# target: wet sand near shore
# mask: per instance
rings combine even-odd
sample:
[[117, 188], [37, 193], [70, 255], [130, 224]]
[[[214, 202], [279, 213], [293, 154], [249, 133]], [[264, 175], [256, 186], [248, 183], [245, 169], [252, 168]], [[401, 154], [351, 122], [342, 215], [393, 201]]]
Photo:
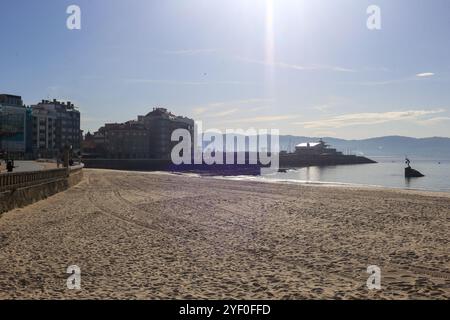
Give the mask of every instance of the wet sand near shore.
[[[450, 299], [450, 196], [445, 194], [382, 189], [276, 184], [164, 174], [85, 169], [83, 182], [69, 190], [32, 205], [3, 214], [0, 218], [0, 299], [224, 299]], [[369, 290], [366, 286], [368, 275], [365, 271], [370, 264], [381, 267], [381, 290]], [[81, 290], [68, 290], [66, 268], [77, 264], [81, 269]]]

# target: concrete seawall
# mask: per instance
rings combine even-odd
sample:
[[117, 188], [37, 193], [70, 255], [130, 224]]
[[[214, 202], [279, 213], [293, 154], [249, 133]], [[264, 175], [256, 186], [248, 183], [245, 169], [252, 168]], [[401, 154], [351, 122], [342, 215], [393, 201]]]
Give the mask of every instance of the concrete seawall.
[[69, 169], [65, 168], [41, 171], [25, 172], [6, 174], [0, 174], [0, 214], [16, 208], [25, 206], [44, 199], [57, 193], [64, 191], [80, 182], [83, 176], [82, 166], [76, 166]]
[[247, 175], [259, 175], [261, 166], [259, 165], [251, 165], [247, 164], [241, 165], [236, 164], [230, 165], [208, 165], [204, 163], [200, 165], [195, 164], [191, 165], [187, 164], [179, 165], [175, 165], [169, 160], [145, 159], [83, 159], [86, 168], [99, 169], [124, 170], [129, 171], [157, 171], [180, 172], [188, 172], [209, 175], [222, 175], [226, 176]]
[[83, 159], [84, 164], [86, 168], [99, 169], [123, 170], [132, 171], [163, 171], [168, 170], [171, 164], [170, 160], [144, 159]]

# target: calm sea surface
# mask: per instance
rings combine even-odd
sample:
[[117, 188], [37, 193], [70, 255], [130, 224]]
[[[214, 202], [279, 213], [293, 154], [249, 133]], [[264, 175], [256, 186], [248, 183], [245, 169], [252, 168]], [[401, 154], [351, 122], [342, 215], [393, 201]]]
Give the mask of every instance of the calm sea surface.
[[335, 166], [301, 168], [283, 173], [279, 173], [256, 178], [257, 179], [292, 182], [311, 183], [350, 184], [400, 188], [405, 189], [413, 189], [450, 192], [450, 160], [429, 160], [411, 159], [411, 166], [423, 173], [426, 177], [405, 179], [404, 174], [404, 159], [394, 158], [381, 158], [371, 157], [379, 163], [373, 164], [347, 165]]

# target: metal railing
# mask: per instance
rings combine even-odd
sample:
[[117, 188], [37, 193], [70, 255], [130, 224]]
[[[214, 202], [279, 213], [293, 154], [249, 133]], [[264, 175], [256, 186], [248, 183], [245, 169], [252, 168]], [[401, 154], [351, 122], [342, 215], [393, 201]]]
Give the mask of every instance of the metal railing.
[[47, 182], [52, 181], [56, 181], [62, 179], [66, 179], [70, 175], [82, 170], [83, 165], [71, 167], [69, 170], [66, 168], [54, 169], [38, 171], [23, 172], [11, 173], [6, 173], [0, 174], [0, 192], [10, 190], [14, 190], [18, 188], [30, 186]]

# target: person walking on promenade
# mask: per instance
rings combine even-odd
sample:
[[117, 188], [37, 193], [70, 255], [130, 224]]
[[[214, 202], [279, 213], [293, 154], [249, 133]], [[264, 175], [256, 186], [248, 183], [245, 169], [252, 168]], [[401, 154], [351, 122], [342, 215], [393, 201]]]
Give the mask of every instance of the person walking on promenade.
[[13, 172], [14, 167], [14, 163], [13, 160], [8, 160], [7, 163], [7, 172]]

